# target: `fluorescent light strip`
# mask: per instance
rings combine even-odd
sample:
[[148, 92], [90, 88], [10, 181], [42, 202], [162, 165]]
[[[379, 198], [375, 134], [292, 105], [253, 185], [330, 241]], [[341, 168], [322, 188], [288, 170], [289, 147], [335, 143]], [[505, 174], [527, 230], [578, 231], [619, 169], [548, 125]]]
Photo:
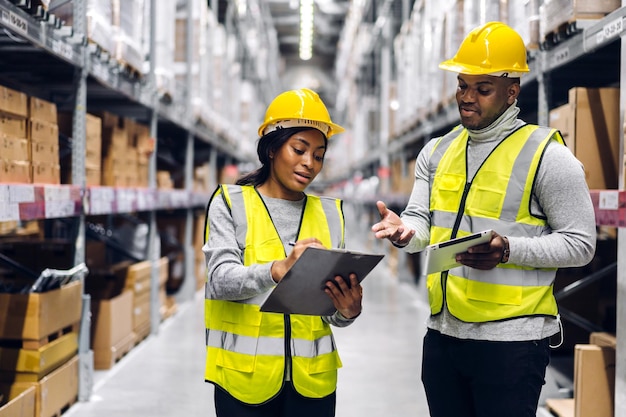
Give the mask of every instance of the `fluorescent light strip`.
[[313, 38], [314, 8], [314, 4], [313, 0], [300, 0], [300, 37], [299, 54], [301, 59], [306, 61], [312, 58]]

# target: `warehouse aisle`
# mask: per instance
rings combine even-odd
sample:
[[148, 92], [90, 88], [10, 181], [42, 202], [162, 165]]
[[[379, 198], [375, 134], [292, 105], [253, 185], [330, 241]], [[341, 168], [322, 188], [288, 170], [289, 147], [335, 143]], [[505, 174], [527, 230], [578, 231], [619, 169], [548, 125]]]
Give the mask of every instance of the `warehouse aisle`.
[[[351, 327], [334, 330], [344, 367], [339, 372], [337, 417], [400, 416], [428, 416], [427, 407], [419, 376], [421, 356], [421, 343], [427, 311], [424, 295], [419, 293], [414, 285], [399, 281], [386, 265], [380, 264], [364, 282], [364, 309], [362, 315]], [[212, 400], [213, 387], [203, 381], [204, 349], [204, 337], [201, 293], [197, 293], [193, 300], [181, 304], [178, 312], [162, 324], [157, 335], [151, 335], [125, 356], [110, 371], [96, 371], [91, 401], [74, 404], [64, 415], [75, 417], [144, 417], [215, 416]], [[349, 248], [356, 250], [369, 250], [384, 251], [386, 246], [368, 247], [367, 229], [351, 221], [358, 219], [346, 208]]]

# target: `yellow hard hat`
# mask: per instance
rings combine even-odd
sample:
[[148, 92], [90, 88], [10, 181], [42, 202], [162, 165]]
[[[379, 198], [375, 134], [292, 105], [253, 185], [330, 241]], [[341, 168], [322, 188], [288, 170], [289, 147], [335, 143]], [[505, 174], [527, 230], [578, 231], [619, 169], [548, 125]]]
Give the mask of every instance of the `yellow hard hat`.
[[446, 70], [469, 75], [490, 75], [517, 78], [529, 71], [526, 59], [526, 48], [521, 36], [512, 28], [501, 22], [488, 22], [472, 30], [463, 41], [454, 57], [439, 64], [439, 68]]
[[293, 90], [284, 92], [279, 95], [271, 102], [266, 111], [264, 121], [258, 129], [259, 137], [278, 129], [285, 128], [302, 126], [315, 128], [319, 130], [328, 138], [335, 134], [343, 132], [344, 128], [332, 122], [328, 110], [316, 92], [305, 88]]

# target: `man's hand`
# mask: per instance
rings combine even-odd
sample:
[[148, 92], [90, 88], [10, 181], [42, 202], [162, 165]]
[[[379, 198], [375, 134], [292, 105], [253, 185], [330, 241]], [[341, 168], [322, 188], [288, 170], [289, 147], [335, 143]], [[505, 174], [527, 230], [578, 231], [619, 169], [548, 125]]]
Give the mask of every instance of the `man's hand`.
[[501, 262], [505, 246], [505, 243], [503, 237], [494, 231], [490, 242], [470, 247], [467, 252], [461, 253], [456, 255], [457, 262], [469, 267], [481, 270], [489, 270], [494, 268]]
[[393, 243], [399, 246], [406, 246], [414, 235], [415, 231], [406, 227], [403, 223], [398, 215], [386, 207], [385, 203], [381, 201], [377, 201], [376, 205], [382, 220], [372, 226], [372, 230], [376, 238], [381, 239], [387, 238]]

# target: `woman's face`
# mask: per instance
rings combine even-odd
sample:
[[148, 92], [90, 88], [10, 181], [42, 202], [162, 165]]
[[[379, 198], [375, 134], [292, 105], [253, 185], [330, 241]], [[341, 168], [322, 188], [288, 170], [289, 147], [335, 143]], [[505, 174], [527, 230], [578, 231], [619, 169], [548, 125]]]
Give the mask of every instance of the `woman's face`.
[[259, 188], [271, 197], [292, 200], [298, 200], [302, 198], [302, 193], [322, 170], [326, 148], [326, 140], [323, 134], [314, 128], [309, 130], [301, 131], [291, 136], [274, 154], [270, 154], [271, 167], [269, 179]]

